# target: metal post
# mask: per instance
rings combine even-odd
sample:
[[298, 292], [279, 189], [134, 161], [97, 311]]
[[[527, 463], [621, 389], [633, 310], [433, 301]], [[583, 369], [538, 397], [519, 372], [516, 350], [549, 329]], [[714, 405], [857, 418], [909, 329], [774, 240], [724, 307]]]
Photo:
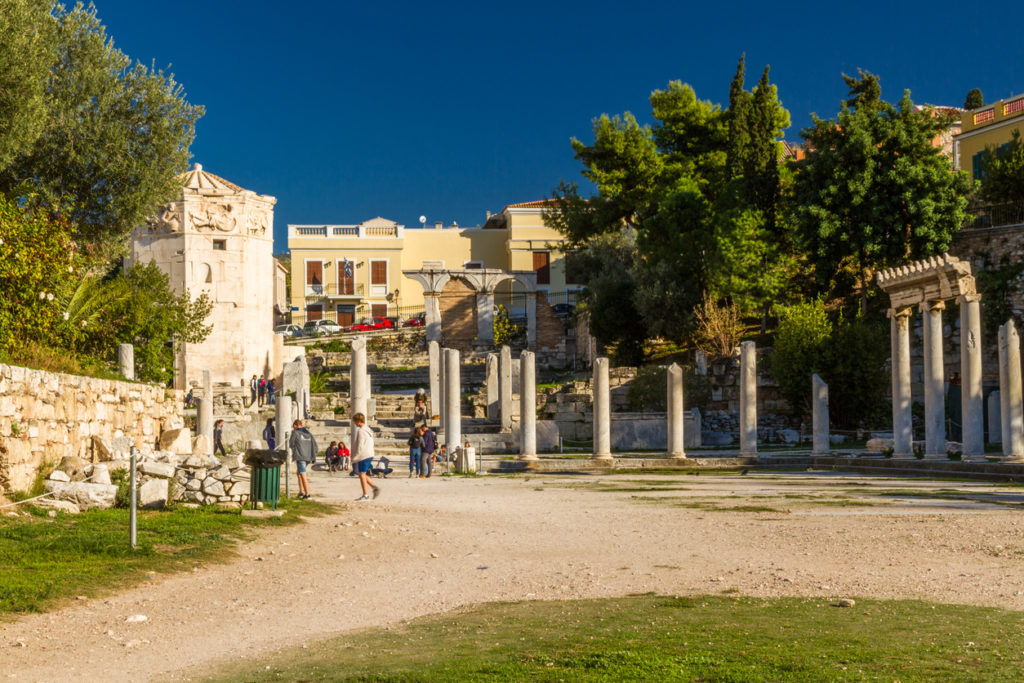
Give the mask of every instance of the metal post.
[[130, 515], [129, 519], [130, 529], [130, 548], [135, 549], [137, 545], [137, 507], [136, 474], [137, 449], [133, 446], [130, 451]]

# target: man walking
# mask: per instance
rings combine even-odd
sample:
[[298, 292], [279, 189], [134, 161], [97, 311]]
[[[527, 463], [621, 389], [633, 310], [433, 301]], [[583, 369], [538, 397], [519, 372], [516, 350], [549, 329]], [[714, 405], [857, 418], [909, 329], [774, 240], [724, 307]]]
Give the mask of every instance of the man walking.
[[215, 422], [213, 434], [213, 452], [215, 456], [218, 448], [223, 456], [226, 457], [226, 451], [222, 439], [222, 435], [224, 420], [220, 419]]
[[256, 375], [254, 374], [250, 380], [251, 404], [255, 404], [257, 400], [258, 388], [258, 380]]
[[365, 414], [357, 413], [351, 418], [355, 427], [353, 437], [352, 455], [351, 456], [353, 468], [358, 475], [362, 490], [362, 496], [355, 501], [365, 501], [370, 500], [369, 489], [373, 490], [373, 498], [378, 498], [381, 489], [369, 480], [369, 472], [372, 466], [374, 455], [374, 440], [372, 432], [365, 424]]
[[295, 463], [298, 482], [300, 492], [298, 498], [303, 499], [309, 499], [310, 495], [307, 474], [307, 466], [313, 464], [318, 449], [315, 439], [311, 433], [304, 427], [301, 420], [295, 420], [293, 424], [293, 430], [289, 439], [289, 446], [292, 452], [292, 458]]

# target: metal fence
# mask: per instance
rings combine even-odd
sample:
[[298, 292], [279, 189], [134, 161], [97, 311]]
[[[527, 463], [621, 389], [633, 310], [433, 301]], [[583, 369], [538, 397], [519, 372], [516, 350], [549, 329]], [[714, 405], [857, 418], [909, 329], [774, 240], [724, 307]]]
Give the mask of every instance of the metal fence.
[[1012, 203], [976, 205], [968, 211], [973, 215], [964, 229], [984, 229], [1020, 225], [1024, 225], [1024, 202], [1016, 202]]

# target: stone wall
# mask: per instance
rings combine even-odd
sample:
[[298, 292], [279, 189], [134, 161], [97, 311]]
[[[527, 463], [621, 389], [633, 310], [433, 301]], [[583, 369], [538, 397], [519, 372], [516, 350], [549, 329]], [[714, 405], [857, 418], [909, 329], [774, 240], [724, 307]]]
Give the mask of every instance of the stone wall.
[[152, 449], [163, 430], [181, 427], [183, 423], [183, 392], [152, 385], [52, 373], [0, 364], [0, 493], [29, 488], [42, 462], [58, 463], [64, 456], [76, 456], [91, 461], [125, 457], [132, 446]]
[[457, 279], [452, 279], [445, 286], [439, 298], [439, 303], [444, 341], [444, 345], [450, 348], [467, 349], [473, 348], [477, 335], [476, 302], [476, 292], [462, 281]]

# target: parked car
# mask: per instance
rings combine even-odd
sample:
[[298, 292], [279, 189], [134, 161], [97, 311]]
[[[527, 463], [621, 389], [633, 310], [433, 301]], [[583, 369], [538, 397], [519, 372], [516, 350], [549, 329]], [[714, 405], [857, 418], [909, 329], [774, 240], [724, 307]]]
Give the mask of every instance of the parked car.
[[369, 331], [390, 328], [394, 326], [390, 320], [380, 317], [374, 317], [372, 318], [363, 318], [360, 322], [353, 325], [348, 329], [351, 331]]
[[403, 323], [402, 327], [421, 327], [425, 326], [425, 312], [416, 315], [408, 319]]
[[279, 325], [274, 328], [274, 333], [289, 336], [301, 336], [303, 332], [303, 328], [296, 324], [285, 324], [283, 325]]
[[560, 317], [569, 317], [575, 312], [575, 305], [568, 303], [559, 303], [552, 306], [554, 313]]
[[308, 337], [314, 337], [337, 334], [343, 333], [343, 328], [333, 321], [329, 320], [317, 320], [306, 322], [302, 329], [302, 335]]

